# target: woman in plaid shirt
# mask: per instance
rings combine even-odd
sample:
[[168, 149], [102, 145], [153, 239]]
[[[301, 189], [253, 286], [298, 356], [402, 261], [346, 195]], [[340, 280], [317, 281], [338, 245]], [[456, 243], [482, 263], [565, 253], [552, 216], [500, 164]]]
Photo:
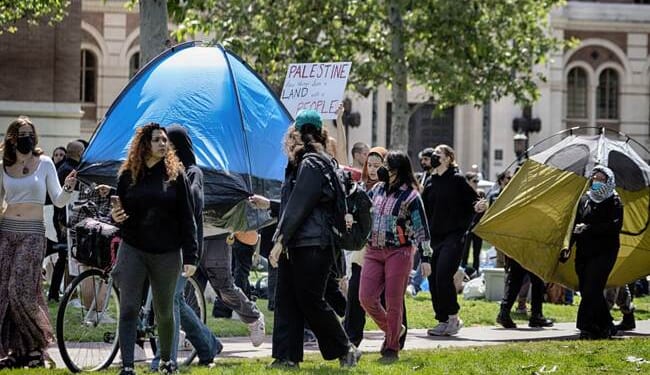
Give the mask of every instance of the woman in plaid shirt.
[[[403, 303], [404, 293], [412, 266], [414, 253], [420, 244], [426, 256], [430, 255], [429, 231], [423, 204], [419, 192], [419, 186], [412, 171], [409, 157], [401, 151], [392, 151], [387, 154], [385, 166], [379, 169], [378, 173], [381, 183], [376, 184], [369, 193], [373, 203], [373, 226], [361, 274], [359, 297], [362, 306], [386, 335], [381, 351], [383, 363], [389, 363], [398, 359], [400, 332], [406, 328], [402, 325]], [[386, 308], [382, 307], [379, 296], [385, 291]]]

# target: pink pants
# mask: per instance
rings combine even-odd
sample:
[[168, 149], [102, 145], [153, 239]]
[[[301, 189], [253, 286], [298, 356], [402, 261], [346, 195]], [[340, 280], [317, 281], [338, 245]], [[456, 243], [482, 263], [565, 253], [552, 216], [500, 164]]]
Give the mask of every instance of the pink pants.
[[[361, 273], [359, 296], [360, 303], [364, 309], [386, 335], [383, 348], [399, 352], [399, 340], [403, 311], [402, 307], [405, 290], [413, 263], [414, 247], [409, 247], [382, 249], [368, 247]], [[381, 293], [385, 292], [386, 309], [381, 304], [380, 299]]]

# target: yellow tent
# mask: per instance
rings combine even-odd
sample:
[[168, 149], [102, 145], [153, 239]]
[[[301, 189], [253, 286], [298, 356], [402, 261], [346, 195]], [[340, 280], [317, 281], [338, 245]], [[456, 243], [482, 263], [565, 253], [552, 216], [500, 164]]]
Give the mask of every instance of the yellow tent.
[[[556, 282], [577, 290], [577, 278], [574, 267], [575, 249], [567, 263], [559, 263], [559, 252], [568, 246], [574, 222], [578, 202], [588, 185], [588, 180], [584, 175], [589, 173], [594, 164], [588, 156], [582, 162], [578, 157], [571, 160], [562, 157], [566, 171], [534, 160], [527, 160], [481, 219], [474, 232], [547, 282]], [[608, 281], [608, 286], [620, 286], [650, 274], [650, 233], [648, 229], [650, 200], [650, 189], [647, 182], [648, 165], [639, 164], [645, 182], [640, 183], [625, 176], [627, 165], [622, 168], [612, 168], [612, 157], [608, 158], [599, 158], [596, 162], [610, 161], [609, 166], [616, 172], [617, 190], [624, 204], [624, 220], [621, 235], [621, 245], [616, 263]], [[548, 152], [543, 157], [531, 159], [541, 159], [547, 162], [559, 153]], [[596, 144], [598, 153], [603, 153], [602, 144]], [[605, 147], [606, 152], [613, 152], [611, 147]], [[627, 190], [622, 186], [627, 186], [635, 191]]]

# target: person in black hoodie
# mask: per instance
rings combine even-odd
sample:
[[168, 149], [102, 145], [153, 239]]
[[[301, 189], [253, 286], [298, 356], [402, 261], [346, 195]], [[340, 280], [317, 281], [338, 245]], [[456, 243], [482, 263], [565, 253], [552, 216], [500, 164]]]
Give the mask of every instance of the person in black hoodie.
[[[201, 366], [208, 366], [212, 365], [214, 357], [222, 351], [223, 347], [220, 341], [200, 319], [193, 310], [186, 302], [184, 296], [184, 290], [187, 283], [187, 276], [180, 276], [177, 281], [174, 299], [174, 339], [172, 345], [171, 360], [176, 363], [180, 327], [186, 333], [186, 337], [195, 349]], [[199, 259], [203, 256], [203, 210], [204, 204], [203, 181], [203, 173], [196, 163], [192, 142], [185, 128], [180, 125], [175, 124], [166, 127], [167, 135], [185, 169], [190, 188], [190, 192], [193, 205], [194, 216], [197, 226], [197, 236]], [[159, 349], [151, 365], [152, 370], [158, 370], [160, 359], [160, 351]]]
[[[603, 166], [595, 166], [591, 174], [589, 191], [581, 198], [578, 207], [573, 235], [576, 245], [575, 269], [578, 277], [579, 289], [581, 296], [577, 319], [577, 328], [581, 331], [580, 338], [585, 339], [597, 339], [608, 338], [617, 333], [603, 292], [609, 275], [615, 264], [620, 245], [620, 233], [623, 223], [623, 204], [615, 189], [616, 185], [614, 173], [608, 168]], [[569, 255], [563, 254], [566, 260]]]
[[466, 181], [464, 176], [460, 174], [456, 163], [454, 150], [446, 145], [439, 145], [435, 149], [431, 158], [433, 173], [427, 180], [422, 194], [430, 229], [432, 254], [431, 258], [421, 255], [422, 263], [421, 267], [423, 275], [428, 277], [432, 303], [436, 319], [440, 323], [434, 328], [427, 331], [430, 336], [444, 336], [456, 334], [462, 328], [463, 322], [458, 316], [460, 308], [457, 301], [457, 294], [453, 281], [453, 277], [459, 267], [463, 253], [462, 241], [464, 234], [469, 228], [474, 212], [481, 212], [485, 210], [486, 205], [484, 200], [479, 200], [477, 193]]
[[160, 373], [176, 373], [176, 367], [171, 359], [174, 334], [173, 302], [177, 279], [183, 269], [183, 276], [190, 277], [195, 272], [198, 261], [198, 246], [191, 190], [183, 166], [169, 143], [166, 130], [158, 124], [150, 123], [137, 129], [126, 159], [119, 171], [117, 190], [120, 202], [112, 207], [112, 218], [120, 225], [122, 240], [118, 252], [117, 261], [112, 271], [112, 276], [120, 290], [120, 303], [119, 332], [123, 366], [120, 375], [135, 375], [133, 358], [137, 323], [145, 280], [149, 279], [151, 287], [160, 343]]
[[[339, 359], [342, 367], [355, 366], [361, 354], [349, 340], [336, 315], [324, 297], [328, 278], [334, 261], [332, 232], [330, 228], [336, 196], [336, 192], [330, 187], [326, 175], [334, 164], [331, 158], [325, 151], [328, 138], [319, 113], [313, 110], [303, 110], [298, 114], [294, 125], [289, 128], [285, 137], [285, 151], [289, 158], [281, 193], [280, 219], [274, 238], [275, 243], [269, 256], [270, 265], [279, 268], [277, 285], [272, 357], [276, 360], [270, 365], [277, 367], [296, 367], [303, 359], [303, 331], [306, 321], [316, 336], [321, 353], [326, 360]], [[281, 342], [287, 335], [277, 334], [277, 326], [288, 325], [288, 359], [284, 350], [285, 344]]]

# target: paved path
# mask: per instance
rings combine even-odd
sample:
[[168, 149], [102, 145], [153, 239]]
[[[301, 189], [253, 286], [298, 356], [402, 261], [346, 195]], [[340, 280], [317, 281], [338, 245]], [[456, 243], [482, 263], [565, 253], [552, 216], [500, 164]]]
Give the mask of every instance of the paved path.
[[[470, 327], [462, 329], [458, 335], [450, 337], [428, 337], [425, 329], [415, 329], [409, 330], [405, 349], [429, 349], [453, 347], [466, 347], [502, 344], [521, 341], [559, 340], [570, 339], [577, 339], [578, 333], [575, 328], [575, 323], [556, 323], [554, 327], [543, 329], [536, 329], [525, 326], [515, 330], [507, 330], [499, 327], [491, 326]], [[219, 357], [226, 358], [258, 358], [271, 356], [271, 338], [267, 337], [264, 343], [259, 348], [254, 348], [247, 337], [231, 337], [221, 339], [224, 345], [224, 350]], [[367, 331], [360, 349], [365, 352], [378, 352], [383, 340], [383, 333], [379, 331]], [[624, 333], [619, 336], [630, 337], [641, 336], [650, 338], [650, 320], [638, 321], [636, 330]], [[55, 344], [50, 348], [50, 354], [57, 363], [57, 367], [65, 368]], [[317, 353], [319, 348], [314, 344], [308, 344], [305, 348], [305, 353]], [[147, 350], [147, 355], [151, 360], [152, 354]]]

